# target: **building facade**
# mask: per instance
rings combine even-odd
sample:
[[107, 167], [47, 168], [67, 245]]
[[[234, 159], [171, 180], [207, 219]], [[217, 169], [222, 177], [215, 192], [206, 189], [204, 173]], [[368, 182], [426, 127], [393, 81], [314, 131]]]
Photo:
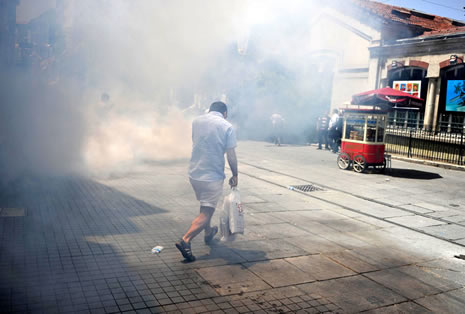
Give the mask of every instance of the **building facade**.
[[425, 106], [419, 110], [399, 110], [392, 113], [391, 124], [405, 127], [438, 128], [449, 131], [461, 131], [465, 125], [465, 66], [462, 59], [465, 54], [465, 23], [458, 21], [417, 11], [366, 0], [351, 0], [349, 1], [337, 1], [327, 6], [312, 23], [309, 50], [310, 59], [320, 71], [330, 73], [326, 84], [331, 86], [328, 93], [330, 108], [338, 108], [349, 102], [354, 94], [387, 86], [404, 91], [425, 100]]

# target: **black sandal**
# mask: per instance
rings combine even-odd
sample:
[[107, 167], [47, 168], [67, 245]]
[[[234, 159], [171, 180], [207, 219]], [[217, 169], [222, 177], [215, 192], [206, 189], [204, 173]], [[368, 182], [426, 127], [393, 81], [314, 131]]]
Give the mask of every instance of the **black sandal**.
[[193, 256], [190, 243], [186, 243], [185, 241], [181, 239], [178, 243], [175, 244], [177, 248], [181, 253], [187, 262], [192, 262], [196, 260], [195, 256]]
[[207, 235], [206, 233], [204, 239], [205, 244], [210, 244], [214, 237], [217, 233], [218, 232], [218, 228], [219, 227], [216, 226], [212, 227], [210, 233]]

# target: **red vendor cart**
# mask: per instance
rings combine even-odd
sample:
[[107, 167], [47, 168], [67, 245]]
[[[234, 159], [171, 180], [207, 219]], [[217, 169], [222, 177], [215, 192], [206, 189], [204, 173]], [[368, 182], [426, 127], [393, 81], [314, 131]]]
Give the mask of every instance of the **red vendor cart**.
[[341, 141], [341, 151], [337, 158], [337, 163], [340, 169], [348, 169], [352, 166], [355, 172], [363, 172], [370, 166], [377, 168], [385, 169], [387, 160], [385, 154], [385, 131], [388, 112], [396, 108], [411, 109], [417, 110], [421, 107], [423, 100], [403, 92], [389, 88], [384, 88], [358, 94], [353, 96], [352, 103], [345, 108], [341, 108], [343, 112], [343, 119], [344, 123]]
[[344, 125], [341, 143], [341, 152], [338, 156], [337, 161], [339, 168], [343, 169], [347, 169], [352, 165], [355, 172], [363, 172], [368, 166], [380, 167], [385, 168], [386, 164], [384, 153], [385, 153], [384, 133], [387, 116], [387, 110], [346, 108], [343, 113]]

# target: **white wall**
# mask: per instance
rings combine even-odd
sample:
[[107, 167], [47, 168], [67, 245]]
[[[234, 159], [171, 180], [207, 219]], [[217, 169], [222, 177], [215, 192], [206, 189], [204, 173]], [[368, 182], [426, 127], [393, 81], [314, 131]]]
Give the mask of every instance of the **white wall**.
[[[331, 100], [331, 108], [338, 108], [345, 102], [350, 101], [352, 95], [366, 90], [375, 88], [377, 77], [377, 64], [370, 64], [370, 54], [368, 48], [379, 41], [381, 35], [379, 31], [360, 22], [335, 10], [324, 10], [314, 21], [310, 32], [309, 49], [310, 53], [321, 55], [326, 53], [334, 59], [334, 76]], [[351, 72], [356, 69], [365, 69], [365, 71]]]

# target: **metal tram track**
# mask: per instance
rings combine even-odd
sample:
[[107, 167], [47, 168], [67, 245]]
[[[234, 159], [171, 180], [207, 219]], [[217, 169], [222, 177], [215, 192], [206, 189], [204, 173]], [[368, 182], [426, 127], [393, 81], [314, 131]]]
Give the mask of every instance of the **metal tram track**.
[[[420, 213], [376, 200], [371, 198], [358, 195], [322, 184], [316, 184], [306, 179], [260, 166], [246, 162], [241, 161], [242, 164], [272, 173], [291, 178], [317, 186], [329, 191], [335, 191], [366, 201], [411, 213], [415, 215], [445, 223], [448, 225], [452, 225], [465, 226], [465, 225], [449, 222], [437, 217], [433, 217]], [[376, 219], [388, 223], [416, 232], [459, 246], [465, 248], [465, 244], [457, 243], [449, 239], [436, 235], [431, 234], [424, 231], [407, 226], [373, 215], [361, 211], [317, 196], [313, 194], [293, 189], [294, 192], [299, 193], [308, 197], [317, 199], [324, 202], [341, 207], [352, 212]], [[270, 184], [288, 189], [289, 187], [251, 174], [239, 171], [241, 174]]]

